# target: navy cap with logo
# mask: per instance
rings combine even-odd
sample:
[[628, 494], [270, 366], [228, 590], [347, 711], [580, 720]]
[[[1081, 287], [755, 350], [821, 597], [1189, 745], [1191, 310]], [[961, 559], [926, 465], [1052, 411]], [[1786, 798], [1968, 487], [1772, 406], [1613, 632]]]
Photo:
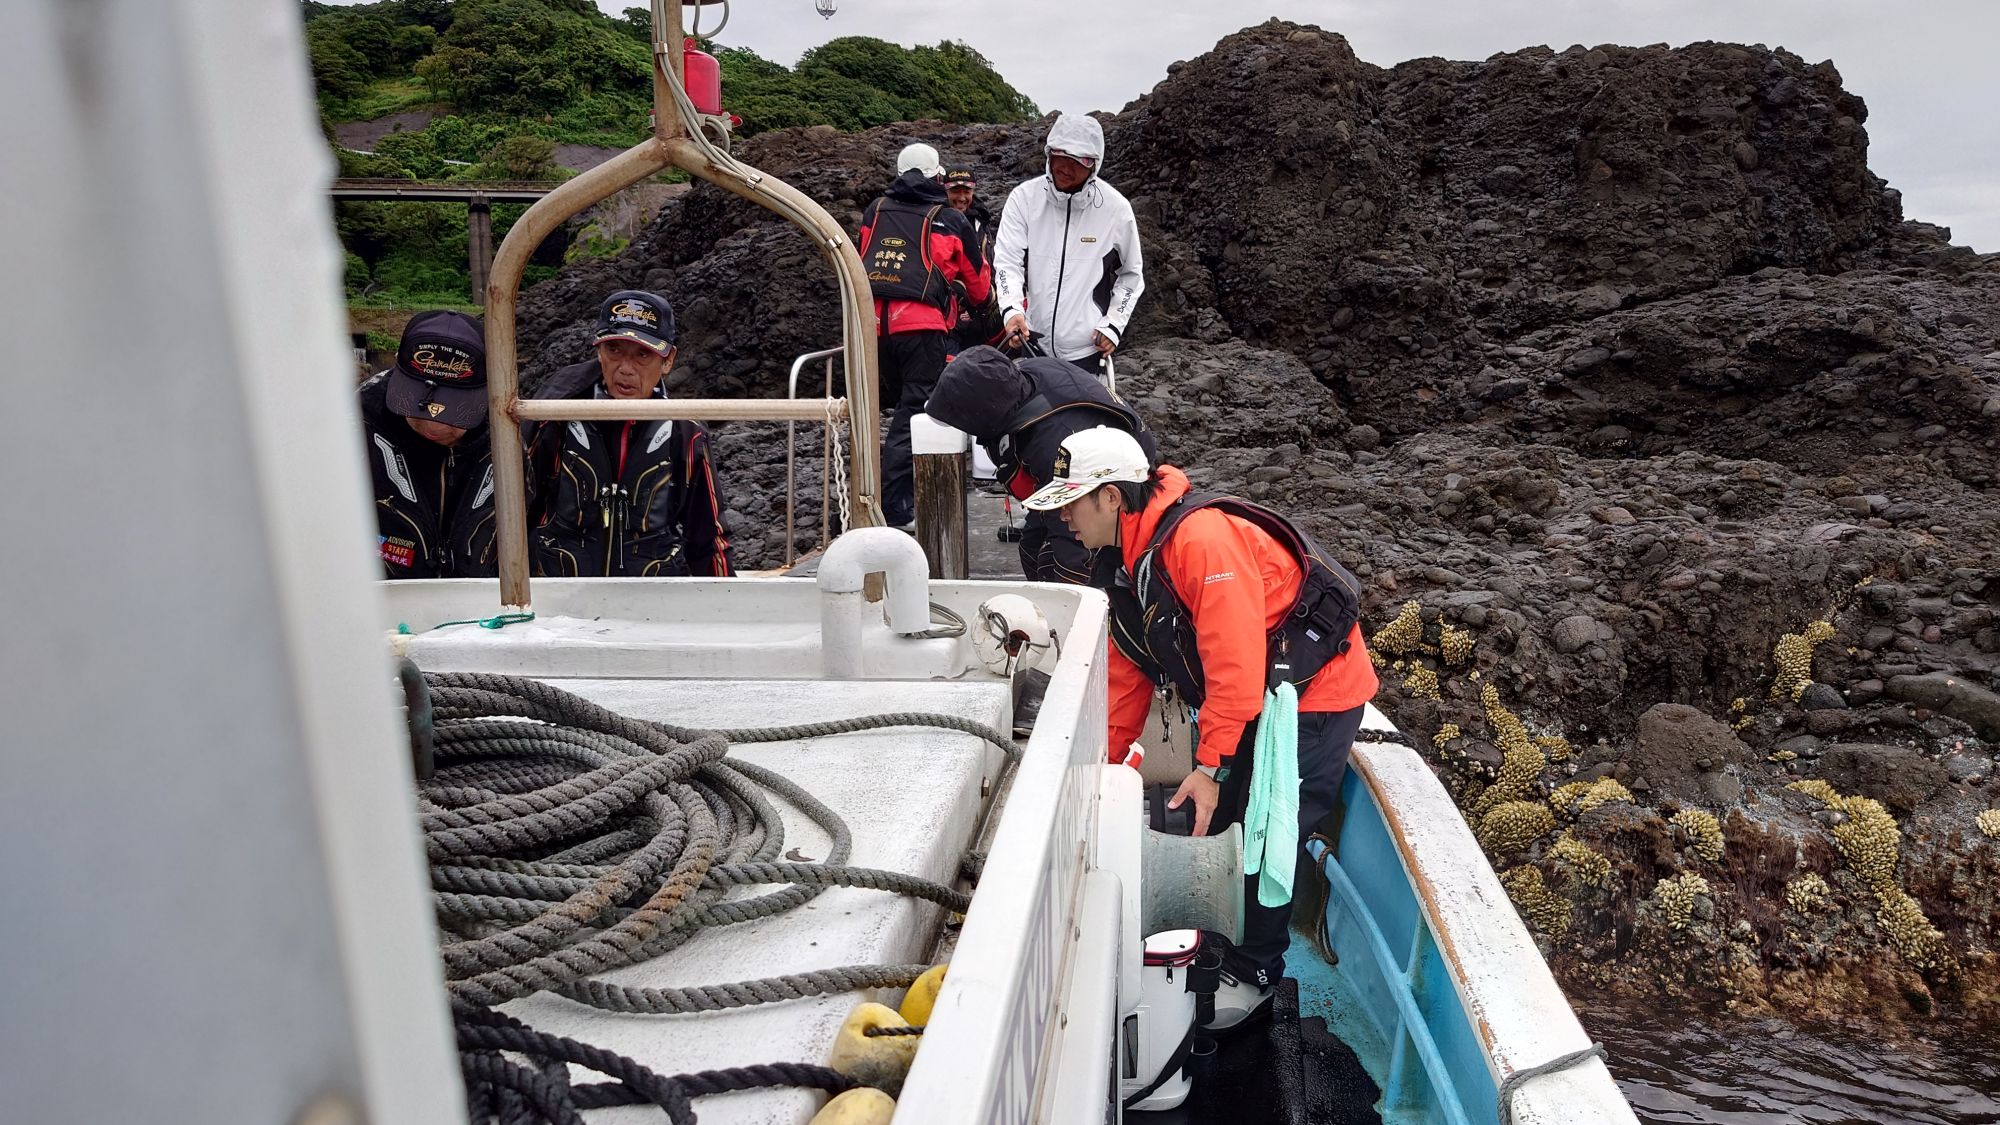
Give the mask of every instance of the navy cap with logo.
[[478, 318], [459, 312], [437, 310], [418, 313], [409, 320], [401, 337], [396, 363], [388, 380], [387, 403], [390, 410], [408, 418], [425, 419], [468, 430], [484, 424], [487, 412], [487, 399], [483, 326]]
[[602, 304], [598, 313], [595, 341], [599, 343], [615, 339], [632, 339], [663, 356], [672, 350], [676, 336], [675, 322], [672, 308], [665, 298], [649, 292], [628, 290], [613, 293]]
[[947, 189], [962, 188], [971, 189], [977, 186], [976, 176], [970, 168], [955, 168], [946, 173], [944, 182]]

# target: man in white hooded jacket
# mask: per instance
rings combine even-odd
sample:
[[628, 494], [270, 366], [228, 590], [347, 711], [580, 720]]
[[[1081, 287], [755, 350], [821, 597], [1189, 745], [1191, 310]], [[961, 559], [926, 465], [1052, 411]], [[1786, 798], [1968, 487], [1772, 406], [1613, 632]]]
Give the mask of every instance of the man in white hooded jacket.
[[995, 284], [1006, 333], [1014, 343], [1023, 343], [1032, 330], [1051, 354], [1095, 373], [1102, 372], [1103, 359], [1118, 346], [1144, 286], [1140, 239], [1132, 208], [1124, 196], [1101, 178], [1105, 145], [1100, 123], [1085, 114], [1060, 114], [1046, 139], [1046, 174], [1021, 183], [1006, 198], [994, 250]]

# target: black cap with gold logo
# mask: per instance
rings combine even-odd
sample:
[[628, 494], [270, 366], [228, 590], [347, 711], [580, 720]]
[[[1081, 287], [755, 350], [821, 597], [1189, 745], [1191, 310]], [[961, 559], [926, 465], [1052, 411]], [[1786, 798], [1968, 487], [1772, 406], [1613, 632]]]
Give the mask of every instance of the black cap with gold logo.
[[426, 419], [470, 431], [486, 422], [487, 402], [483, 325], [478, 318], [454, 311], [437, 310], [418, 313], [407, 322], [386, 390], [389, 410], [409, 418]]
[[664, 297], [649, 292], [628, 290], [613, 293], [600, 306], [594, 343], [617, 339], [633, 340], [662, 355], [672, 350], [676, 336], [674, 314], [671, 306]]

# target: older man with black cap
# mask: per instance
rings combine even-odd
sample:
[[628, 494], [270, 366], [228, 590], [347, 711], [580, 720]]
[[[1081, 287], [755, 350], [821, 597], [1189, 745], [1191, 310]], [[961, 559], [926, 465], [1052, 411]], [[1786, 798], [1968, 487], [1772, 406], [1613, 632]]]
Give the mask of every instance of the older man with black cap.
[[[947, 199], [953, 209], [964, 215], [972, 226], [981, 260], [990, 264], [992, 260], [997, 223], [990, 211], [976, 196], [977, 177], [969, 167], [959, 166], [947, 171], [944, 178]], [[990, 289], [986, 299], [974, 303], [960, 285], [955, 291], [959, 300], [953, 336], [960, 349], [999, 342], [1002, 330], [995, 294]]]
[[482, 325], [477, 318], [452, 311], [427, 311], [411, 317], [402, 336], [395, 365], [365, 382], [358, 392], [378, 520], [378, 552], [388, 578], [477, 577], [495, 574], [492, 481]]
[[[692, 421], [647, 420], [597, 423], [542, 423], [529, 432], [532, 544], [537, 574], [552, 576], [731, 576], [729, 541], [705, 427]], [[676, 359], [674, 313], [668, 301], [653, 293], [628, 290], [614, 293], [601, 304], [594, 333], [596, 358], [554, 372], [536, 397], [634, 399], [665, 398], [665, 380]]]

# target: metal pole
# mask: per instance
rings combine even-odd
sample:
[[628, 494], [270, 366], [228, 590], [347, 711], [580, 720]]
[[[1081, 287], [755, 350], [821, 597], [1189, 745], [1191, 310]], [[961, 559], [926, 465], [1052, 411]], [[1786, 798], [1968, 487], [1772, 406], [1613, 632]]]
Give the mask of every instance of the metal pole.
[[[842, 297], [842, 324], [851, 428], [850, 507], [854, 526], [882, 526], [878, 427], [879, 376], [870, 287], [855, 247], [825, 209], [795, 189], [725, 154], [702, 137], [683, 87], [682, 0], [652, 0], [654, 56], [654, 137], [566, 183], [530, 207], [503, 241], [485, 292], [490, 419], [495, 427], [530, 418], [657, 417], [638, 402], [618, 402], [612, 415], [570, 413], [582, 400], [561, 405], [523, 402], [519, 395], [514, 317], [517, 289], [529, 255], [550, 232], [578, 212], [671, 165], [776, 212], [807, 232], [836, 271]], [[529, 606], [524, 453], [518, 440], [492, 442], [496, 493], [496, 540], [502, 603], [514, 607]], [[785, 419], [787, 414], [740, 402], [731, 413], [708, 417]]]
[[486, 290], [485, 313], [490, 421], [495, 437], [491, 444], [495, 484], [497, 554], [502, 605], [522, 608], [530, 605], [526, 526], [525, 458], [521, 440], [501, 440], [501, 429], [518, 421], [518, 377], [514, 318], [518, 284], [531, 254], [543, 238], [576, 213], [668, 167], [671, 161], [663, 145], [651, 139], [572, 179], [531, 206], [510, 229], [499, 250]]
[[489, 198], [484, 193], [476, 193], [468, 203], [468, 253], [471, 293], [475, 301], [483, 302], [488, 284], [493, 257], [491, 207]]
[[[789, 569], [796, 560], [795, 537], [796, 493], [796, 419], [787, 419], [786, 472], [786, 525], [785, 568]], [[841, 349], [835, 348], [801, 355], [792, 362], [788, 378], [788, 399], [796, 399], [799, 379], [805, 365], [815, 359], [826, 358], [828, 362], [828, 383], [826, 398], [831, 398], [831, 357], [841, 353]], [[823, 441], [822, 492], [824, 511], [828, 484], [825, 445]], [[823, 516], [821, 546], [825, 544], [825, 522]]]
[[606, 399], [526, 399], [517, 401], [514, 414], [518, 421], [607, 421], [668, 419], [702, 421], [813, 421], [825, 419], [831, 409], [838, 418], [850, 408], [842, 403], [829, 404], [824, 400], [653, 399], [631, 400]]

